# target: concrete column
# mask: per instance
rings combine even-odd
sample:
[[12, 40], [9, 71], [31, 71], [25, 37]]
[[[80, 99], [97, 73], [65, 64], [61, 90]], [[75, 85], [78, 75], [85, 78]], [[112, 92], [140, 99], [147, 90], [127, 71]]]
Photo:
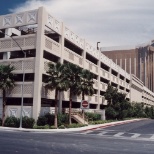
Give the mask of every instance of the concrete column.
[[120, 66], [122, 69], [122, 59], [120, 59]]
[[101, 120], [106, 120], [105, 112], [105, 108], [104, 110], [103, 108], [101, 116]]
[[134, 74], [136, 77], [136, 58], [134, 58]]
[[46, 17], [45, 14], [46, 13], [44, 8], [42, 7], [41, 6], [38, 10], [38, 26], [36, 38], [36, 50], [35, 67], [35, 72], [34, 89], [33, 106], [33, 117], [36, 121], [40, 113], [41, 107], [41, 98], [42, 82], [42, 76], [44, 65], [43, 58], [43, 54], [45, 43], [45, 38], [44, 34], [45, 22]]
[[130, 66], [129, 65], [130, 68], [130, 74], [132, 74], [131, 69], [131, 58], [129, 59], [130, 63], [129, 62]]
[[101, 98], [100, 97], [100, 73], [101, 63], [100, 59], [101, 55], [101, 51], [99, 49], [99, 53], [98, 64], [98, 102], [97, 109], [100, 110], [100, 105], [102, 102]]
[[154, 91], [154, 51], [152, 54], [152, 91]]
[[[9, 29], [5, 29], [5, 35], [6, 33], [5, 38], [9, 38], [11, 37], [8, 37], [12, 35], [12, 31], [11, 28], [7, 28]], [[3, 59], [9, 59], [10, 57], [10, 52], [7, 52], [3, 53]], [[12, 41], [12, 40], [11, 39], [11, 41]]]
[[125, 60], [125, 70], [127, 73], [126, 67], [127, 69], [126, 58]]
[[85, 68], [86, 58], [86, 42], [84, 38], [84, 47], [82, 55], [83, 59], [83, 67], [85, 70], [86, 66]]
[[[61, 35], [62, 34], [60, 37], [60, 41], [59, 42], [61, 45], [61, 52], [60, 63], [63, 64], [64, 62], [64, 54], [63, 56], [64, 52], [64, 45], [65, 39], [64, 34], [65, 36], [64, 32], [65, 34], [65, 27], [63, 21], [62, 23], [62, 29], [61, 27], [62, 31]], [[60, 113], [62, 113], [62, 104], [64, 92], [60, 92], [59, 95], [58, 111]]]
[[144, 61], [144, 80], [145, 86], [147, 86], [146, 77], [147, 72], [146, 69], [147, 68], [146, 61], [146, 54], [145, 52]]

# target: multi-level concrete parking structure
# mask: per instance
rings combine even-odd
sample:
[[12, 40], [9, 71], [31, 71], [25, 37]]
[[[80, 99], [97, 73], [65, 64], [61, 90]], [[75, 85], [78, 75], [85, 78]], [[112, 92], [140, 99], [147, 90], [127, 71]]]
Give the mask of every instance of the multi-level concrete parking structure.
[[[40, 113], [48, 112], [54, 105], [54, 91], [51, 91], [44, 88], [44, 82], [47, 76], [48, 65], [47, 64], [49, 61], [56, 62], [60, 61], [61, 63], [70, 62], [80, 66], [81, 67], [90, 70], [94, 75], [94, 82], [95, 94], [92, 96], [86, 96], [86, 100], [90, 101], [90, 108], [99, 110], [105, 102], [103, 96], [107, 88], [107, 84], [109, 83], [113, 86], [118, 88], [119, 91], [127, 94], [127, 99], [133, 101], [143, 102], [148, 105], [153, 105], [154, 99], [154, 94], [144, 86], [142, 82], [136, 77], [127, 73], [127, 72], [117, 65], [98, 50], [92, 47], [85, 39], [81, 38], [72, 31], [63, 23], [57, 20], [42, 7], [38, 9], [15, 14], [11, 14], [0, 16], [0, 29], [3, 33], [0, 34], [0, 64], [12, 64], [15, 68], [14, 72], [16, 75], [16, 86], [7, 93], [7, 107], [6, 114], [9, 115], [19, 116], [21, 103], [22, 91], [23, 62], [24, 64], [25, 74], [24, 91], [23, 95], [24, 99], [23, 115], [31, 116], [36, 119]], [[69, 92], [63, 92], [59, 97], [59, 109], [68, 108], [69, 104]], [[72, 108], [80, 108], [81, 96], [74, 96]], [[16, 43], [17, 42], [26, 53], [26, 59]], [[12, 36], [14, 38], [8, 37], [8, 35]]]

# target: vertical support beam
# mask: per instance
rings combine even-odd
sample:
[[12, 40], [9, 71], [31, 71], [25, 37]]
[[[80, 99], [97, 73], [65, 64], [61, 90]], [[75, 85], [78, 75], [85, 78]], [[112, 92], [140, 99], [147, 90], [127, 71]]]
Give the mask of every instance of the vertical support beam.
[[101, 51], [99, 50], [98, 49], [99, 53], [98, 64], [98, 94], [97, 92], [98, 96], [98, 102], [97, 109], [100, 110], [100, 102], [102, 102], [100, 96], [100, 73], [101, 63], [100, 59], [101, 55]]
[[152, 90], [154, 93], [154, 51], [152, 54]]
[[120, 66], [122, 69], [122, 59], [120, 59]]
[[139, 79], [143, 81], [142, 78], [142, 67], [143, 67], [142, 63], [141, 52], [139, 55]]
[[[61, 50], [60, 63], [63, 64], [64, 62], [64, 44], [65, 38], [64, 37], [65, 27], [63, 21], [62, 23], [62, 28], [61, 26], [62, 34], [61, 32], [62, 36], [61, 34], [59, 42], [61, 45]], [[62, 106], [63, 96], [64, 92], [60, 92], [59, 95], [58, 111], [60, 113], [62, 113]]]
[[[5, 29], [5, 35], [6, 33], [5, 38], [9, 38], [9, 35], [11, 38], [12, 32], [12, 28], [7, 28], [9, 29]], [[10, 57], [10, 52], [4, 52], [3, 55], [3, 59], [9, 59]], [[12, 40], [11, 39], [11, 41], [12, 41]]]
[[129, 59], [130, 61], [129, 65], [130, 64], [129, 66], [130, 68], [130, 72], [128, 73], [132, 74], [131, 69], [131, 58]]
[[45, 42], [44, 32], [45, 24], [45, 9], [42, 7], [41, 6], [38, 10], [38, 25], [36, 43], [36, 50], [35, 67], [35, 72], [34, 89], [33, 106], [33, 117], [36, 121], [40, 113], [41, 109], [41, 98], [42, 82], [42, 76], [44, 64], [43, 61], [43, 54]]
[[117, 66], [117, 57], [116, 59], [116, 62], [115, 62]]
[[136, 58], [134, 58], [134, 73], [136, 77]]
[[146, 69], [147, 67], [146, 62], [147, 64], [146, 59], [146, 54], [145, 52], [144, 59], [144, 80], [145, 86], [147, 86], [146, 77], [147, 72]]
[[126, 61], [127, 59], [125, 57], [125, 70], [127, 73], [127, 69], [126, 71], [127, 66]]

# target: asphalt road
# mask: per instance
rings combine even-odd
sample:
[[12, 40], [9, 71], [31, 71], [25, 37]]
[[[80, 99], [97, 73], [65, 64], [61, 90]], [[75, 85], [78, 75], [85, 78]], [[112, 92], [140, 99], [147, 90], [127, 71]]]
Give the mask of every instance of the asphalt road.
[[[146, 138], [139, 138], [124, 137], [126, 138], [110, 135], [100, 135], [102, 131], [112, 131], [130, 133], [138, 133], [143, 135], [150, 134], [154, 134], [154, 120], [143, 120], [145, 121], [135, 122], [128, 124], [118, 126], [110, 127], [104, 129], [94, 130], [90, 132], [94, 132], [96, 134], [90, 134], [88, 132], [68, 133], [58, 133], [54, 132], [48, 133], [26, 132], [22, 132], [0, 131], [0, 154], [76, 154], [80, 153], [85, 154], [154, 154], [154, 140]], [[100, 132], [98, 136], [96, 132]]]

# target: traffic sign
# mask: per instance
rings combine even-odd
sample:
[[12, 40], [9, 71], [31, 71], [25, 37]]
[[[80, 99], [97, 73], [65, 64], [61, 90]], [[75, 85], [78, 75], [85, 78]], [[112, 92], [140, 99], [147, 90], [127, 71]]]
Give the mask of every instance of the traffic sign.
[[79, 108], [84, 109], [89, 109], [89, 102], [85, 100], [82, 100], [81, 103], [81, 107]]

